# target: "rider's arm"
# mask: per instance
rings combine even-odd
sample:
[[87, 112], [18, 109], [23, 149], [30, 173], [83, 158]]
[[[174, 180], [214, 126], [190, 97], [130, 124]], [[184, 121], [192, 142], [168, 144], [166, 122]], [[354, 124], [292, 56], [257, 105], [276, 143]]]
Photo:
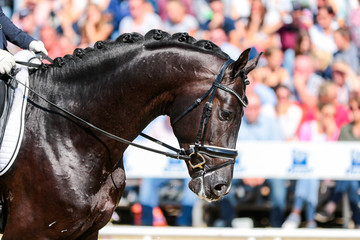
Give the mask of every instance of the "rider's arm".
[[6, 41], [7, 40], [23, 49], [29, 49], [29, 46], [32, 41], [35, 41], [35, 39], [25, 32], [20, 29], [14, 25], [11, 21], [3, 12], [1, 6], [0, 9], [0, 31], [2, 39], [2, 42], [3, 46], [0, 46], [1, 49], [6, 49], [7, 44]]
[[7, 47], [7, 40], [23, 49], [28, 49], [34, 52], [42, 52], [47, 55], [48, 55], [43, 43], [34, 39], [34, 38], [14, 25], [8, 17], [6, 17], [2, 10], [0, 6], [0, 73], [4, 74], [5, 73], [9, 73], [15, 65], [15, 59], [11, 54], [6, 51]]

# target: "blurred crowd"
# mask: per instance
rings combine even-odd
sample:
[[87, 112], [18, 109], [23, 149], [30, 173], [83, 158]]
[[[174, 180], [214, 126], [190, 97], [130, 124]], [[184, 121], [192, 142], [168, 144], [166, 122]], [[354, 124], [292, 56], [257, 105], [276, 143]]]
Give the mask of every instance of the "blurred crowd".
[[[187, 0], [20, 0], [3, 1], [3, 9], [16, 25], [35, 38], [43, 41], [50, 57], [59, 57], [72, 53], [75, 48], [91, 46], [98, 40], [116, 39], [121, 33], [136, 32], [143, 34], [154, 28], [161, 29], [170, 33], [186, 32], [198, 39], [207, 39], [212, 41], [232, 58], [236, 60], [244, 49], [251, 48], [250, 58], [260, 52], [264, 52], [257, 68], [248, 76], [251, 82], [247, 90], [249, 102], [239, 134], [239, 140], [322, 141], [360, 141], [360, 86], [359, 63], [360, 33], [360, 1], [355, 0]], [[340, 194], [348, 192], [355, 228], [360, 226], [358, 190], [358, 181], [337, 181], [334, 195], [324, 209], [316, 214], [319, 179], [302, 179], [296, 183], [294, 204], [290, 215], [285, 219], [286, 190], [285, 179], [271, 181], [272, 199], [272, 226], [294, 228], [301, 225], [301, 212], [306, 205], [305, 227], [316, 228], [315, 215], [319, 216], [317, 221], [325, 221], [330, 219], [335, 210]], [[251, 186], [264, 183], [265, 179], [243, 179], [242, 181]]]
[[[171, 33], [186, 32], [198, 39], [209, 39], [222, 48], [231, 58], [236, 59], [245, 48], [252, 48], [251, 57], [260, 52], [264, 52], [260, 65], [250, 77], [255, 88], [259, 83], [274, 90], [276, 86], [283, 85], [290, 89], [289, 99], [300, 104], [305, 113], [304, 118], [308, 119], [314, 116], [313, 111], [317, 103], [316, 97], [323, 82], [333, 82], [337, 89], [337, 100], [339, 104], [347, 105], [349, 98], [352, 94], [359, 94], [360, 88], [359, 80], [360, 12], [359, 2], [354, 0], [241, 0], [123, 0], [16, 0], [14, 1], [2, 1], [4, 10], [16, 25], [35, 38], [43, 41], [51, 58], [60, 57], [72, 53], [75, 48], [91, 46], [98, 40], [116, 39], [121, 33], [138, 32], [144, 35], [149, 29], [158, 28]], [[262, 103], [275, 106], [277, 102], [275, 91], [268, 92], [262, 87], [258, 87], [263, 89]], [[337, 122], [340, 127], [343, 122]], [[288, 140], [293, 136], [288, 135]]]

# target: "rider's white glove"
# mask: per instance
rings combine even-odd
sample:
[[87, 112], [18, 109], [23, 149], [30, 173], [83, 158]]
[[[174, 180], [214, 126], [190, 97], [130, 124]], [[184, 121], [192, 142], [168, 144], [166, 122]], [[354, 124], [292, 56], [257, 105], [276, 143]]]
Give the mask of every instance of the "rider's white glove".
[[35, 53], [41, 52], [45, 54], [46, 55], [48, 55], [48, 53], [42, 41], [37, 41], [36, 40], [32, 41], [29, 45], [29, 50], [34, 52]]
[[0, 72], [1, 74], [10, 73], [12, 68], [14, 67], [16, 63], [15, 64], [15, 59], [13, 55], [8, 52], [8, 51], [0, 49]]

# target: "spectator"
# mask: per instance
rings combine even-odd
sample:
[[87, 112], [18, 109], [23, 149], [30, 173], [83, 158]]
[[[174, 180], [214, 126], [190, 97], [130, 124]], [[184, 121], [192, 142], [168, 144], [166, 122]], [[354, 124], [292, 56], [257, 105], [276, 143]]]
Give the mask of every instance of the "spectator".
[[296, 44], [296, 40], [298, 39], [300, 31], [305, 30], [306, 30], [306, 26], [304, 25], [302, 21], [303, 13], [303, 8], [300, 4], [294, 3], [293, 10], [291, 13], [291, 23], [283, 23], [278, 31], [281, 42], [282, 49], [284, 52], [289, 49], [294, 49]]
[[290, 21], [291, 15], [290, 17], [289, 12], [293, 10], [293, 6], [292, 1], [284, 0], [265, 0], [267, 1], [263, 1], [266, 8], [267, 9], [265, 17], [265, 21], [271, 26], [276, 28], [277, 29], [285, 23]]
[[330, 67], [332, 60], [333, 55], [329, 52], [316, 48], [314, 49], [312, 49], [309, 56], [312, 58], [313, 64], [316, 74], [320, 76], [325, 80], [330, 80], [331, 78], [331, 69]]
[[31, 11], [34, 11], [36, 7], [39, 2], [39, 0], [21, 0], [21, 4], [17, 4], [15, 3], [16, 7], [15, 5], [15, 11], [20, 11], [22, 9], [27, 8]]
[[334, 40], [338, 50], [339, 51], [335, 52], [333, 62], [342, 61], [346, 63], [351, 66], [352, 70], [357, 74], [359, 74], [359, 50], [351, 41], [351, 34], [349, 28], [342, 27], [338, 29], [337, 29], [334, 34]]
[[74, 45], [72, 41], [65, 36], [64, 35], [60, 35], [60, 38], [57, 40], [60, 42], [60, 46], [61, 45], [64, 52], [64, 54], [62, 55], [71, 54], [69, 55], [73, 54], [74, 50], [78, 47], [80, 47], [75, 45]]
[[[150, 226], [154, 225], [154, 209], [159, 207], [160, 201], [159, 192], [160, 188], [172, 179], [160, 178], [143, 178], [140, 185], [139, 192], [139, 201], [142, 207], [142, 216], [141, 220], [143, 225]], [[176, 226], [192, 226], [192, 214], [193, 206], [196, 200], [196, 196], [192, 193], [188, 186], [190, 179], [182, 179], [183, 184], [182, 191], [181, 204], [181, 213], [176, 220]]]
[[[169, 1], [170, 0], [156, 0], [157, 5], [158, 13], [162, 20], [164, 21], [169, 18], [167, 11], [166, 6]], [[185, 9], [186, 14], [192, 15], [193, 16], [195, 15], [194, 10], [195, 5], [194, 0], [180, 0], [181, 3]]]
[[86, 10], [87, 4], [87, 0], [71, 0], [67, 1], [62, 1], [62, 4], [60, 9], [58, 12], [59, 17], [61, 25], [61, 33], [69, 39], [71, 39], [73, 44], [77, 45], [80, 44], [80, 31], [78, 28], [78, 23], [80, 19], [80, 17], [84, 15]]
[[[315, 219], [320, 222], [327, 222], [333, 219], [336, 208], [336, 205], [343, 194], [347, 192], [349, 199], [350, 207], [352, 211], [352, 218], [354, 222], [356, 228], [360, 227], [359, 197], [358, 193], [359, 185], [359, 181], [336, 181], [336, 185], [329, 202], [325, 205], [324, 209], [315, 215]], [[360, 96], [350, 98], [349, 103], [350, 108], [352, 113], [352, 122], [342, 127], [340, 133], [338, 141], [360, 141]]]
[[236, 42], [235, 36], [234, 34], [235, 26], [235, 22], [230, 17], [226, 16], [225, 17], [224, 9], [224, 5], [221, 0], [210, 0], [210, 7], [213, 13], [212, 18], [204, 23], [203, 25], [202, 23], [202, 29], [207, 31], [212, 29], [221, 28], [225, 31], [226, 35], [229, 36], [229, 42], [232, 43]]
[[81, 28], [81, 45], [86, 46], [93, 45], [96, 41], [109, 39], [113, 30], [113, 26], [111, 22], [112, 18], [109, 14], [104, 14], [99, 6], [94, 4], [90, 4], [86, 10], [86, 16], [85, 21]]
[[[283, 85], [278, 85], [275, 89], [277, 99], [277, 103], [275, 108], [263, 108], [263, 112], [267, 109], [275, 109], [274, 114], [279, 123], [282, 135], [286, 141], [290, 141], [295, 140], [298, 128], [302, 119], [302, 109], [298, 105], [294, 103], [290, 100], [291, 92], [287, 86]], [[272, 206], [270, 214], [270, 223], [272, 227], [280, 227], [283, 223], [285, 217], [286, 207], [286, 197], [287, 193], [286, 180], [284, 179], [269, 179], [270, 186], [272, 190], [271, 192]]]
[[211, 19], [212, 15], [212, 11], [209, 5], [209, 4], [208, 0], [193, 0], [192, 5], [193, 3], [193, 8], [195, 17], [196, 17], [201, 24]]
[[247, 86], [247, 92], [253, 92], [257, 94], [260, 98], [263, 106], [270, 105], [274, 107], [275, 106], [277, 102], [275, 93], [273, 89], [267, 86], [260, 82], [257, 82], [255, 78], [253, 76], [253, 72], [255, 71], [253, 71], [248, 75], [249, 81], [250, 79], [251, 84]]
[[226, 9], [225, 13], [229, 16], [234, 20], [239, 20], [243, 18], [248, 18], [250, 15], [250, 0], [236, 1], [238, 0], [230, 0]]
[[302, 12], [302, 14], [301, 21], [304, 26], [305, 26], [306, 30], [310, 30], [308, 29], [314, 25], [314, 19], [313, 15], [314, 15], [312, 11], [310, 9], [306, 8], [304, 8]]
[[229, 42], [229, 38], [225, 31], [221, 28], [216, 28], [209, 31], [209, 40], [216, 44], [217, 45], [234, 60], [238, 59], [241, 53], [240, 49], [233, 45]]
[[242, 48], [245, 49], [249, 47], [254, 47], [258, 53], [264, 50], [269, 47], [279, 47], [282, 45], [278, 39], [277, 34], [274, 34], [275, 30], [278, 29], [278, 24], [273, 24], [269, 23], [265, 17], [266, 13], [266, 9], [264, 5], [261, 0], [252, 0], [251, 3], [251, 8], [250, 15], [245, 25], [245, 35], [242, 41]]
[[162, 23], [161, 19], [157, 14], [153, 12], [151, 5], [144, 0], [129, 0], [129, 7], [131, 16], [124, 17], [120, 23], [119, 30], [120, 34], [133, 32], [137, 32], [144, 35], [151, 29], [162, 29]]
[[109, 5], [111, 1], [112, 0], [91, 0], [90, 3], [91, 4], [93, 4], [99, 7], [102, 12], [104, 12], [107, 8], [108, 10]]
[[333, 9], [329, 6], [322, 6], [318, 8], [318, 12], [316, 18], [316, 24], [309, 28], [309, 32], [311, 40], [314, 45], [317, 49], [323, 50], [333, 54], [335, 53], [337, 49], [336, 45], [334, 41], [334, 32], [337, 28], [337, 24], [333, 21], [334, 19], [334, 14]]
[[350, 11], [349, 16], [348, 23], [352, 38], [352, 42], [353, 41], [357, 48], [360, 48], [360, 1], [358, 0], [358, 6]]
[[[248, 26], [244, 23], [245, 21], [241, 19], [235, 22], [235, 24], [234, 37], [236, 41], [237, 42], [231, 43], [235, 46], [236, 46], [243, 51], [244, 50], [249, 46], [246, 45], [247, 43], [245, 38], [246, 34], [246, 26]], [[249, 54], [249, 59], [251, 59], [255, 57], [257, 53], [256, 49], [254, 47]]]
[[263, 106], [260, 97], [256, 93], [251, 92], [247, 93], [249, 101], [249, 106], [245, 110], [245, 111], [241, 127], [239, 133], [238, 140], [254, 140], [259, 141], [259, 140], [263, 141], [268, 140], [283, 140], [283, 136], [281, 134], [279, 123], [274, 118], [270, 118], [262, 113], [261, 110]]
[[58, 15], [61, 10], [63, 4], [61, 0], [42, 0], [37, 3], [35, 8], [34, 9], [35, 19], [35, 23], [37, 27], [41, 28], [45, 26], [51, 26], [56, 29], [61, 27], [60, 26], [60, 20]]
[[304, 14], [305, 12], [302, 5], [294, 1], [293, 6], [293, 10], [291, 13], [291, 22], [286, 24], [286, 14], [283, 18], [283, 23], [278, 25], [280, 27], [277, 31], [279, 35], [281, 43], [281, 48], [284, 53], [284, 58], [283, 65], [290, 75], [292, 75], [293, 62], [295, 55], [294, 50], [297, 44], [297, 40], [299, 39], [301, 31], [307, 31], [307, 26], [304, 21]]
[[268, 181], [270, 185], [270, 192], [271, 206], [269, 219], [270, 223], [270, 226], [273, 227], [277, 228], [281, 227], [284, 221], [286, 212], [287, 202], [287, 180], [285, 179], [279, 179], [273, 178], [275, 179], [268, 179]]
[[277, 97], [277, 103], [275, 108], [270, 108], [264, 107], [263, 111], [270, 116], [276, 117], [278, 119], [282, 134], [286, 141], [292, 141], [297, 139], [297, 131], [301, 122], [303, 113], [301, 107], [296, 103], [291, 100], [291, 92], [289, 88], [285, 85], [278, 85], [275, 89], [276, 99]]
[[352, 92], [359, 92], [360, 81], [358, 76], [355, 73], [351, 67], [351, 66], [344, 62], [339, 61], [332, 64], [331, 68], [332, 78], [332, 82], [336, 83], [337, 89], [337, 101], [344, 106], [346, 106], [349, 101], [349, 98]]
[[343, 127], [342, 128], [340, 133], [339, 140], [348, 141], [359, 141], [360, 139], [360, 96], [356, 95], [355, 96], [350, 98], [349, 103], [350, 108], [352, 115], [352, 122]]
[[[279, 141], [283, 140], [279, 124], [275, 118], [270, 118], [262, 113], [262, 106], [260, 97], [254, 92], [248, 93], [249, 105], [245, 110], [245, 112], [240, 130], [238, 136], [238, 141]], [[281, 179], [272, 179], [269, 180], [271, 188], [271, 196], [272, 208], [270, 215], [271, 225], [278, 228], [282, 223], [286, 208], [286, 181]], [[220, 203], [220, 207], [224, 209], [232, 209], [236, 207], [236, 200], [232, 191], [228, 198], [223, 199]], [[231, 226], [231, 221], [235, 216], [235, 211], [224, 211], [219, 222], [222, 222], [221, 226]], [[262, 178], [249, 178], [241, 180], [246, 184], [252, 187], [263, 184], [266, 180]], [[238, 180], [234, 180], [234, 186]]]
[[166, 10], [168, 18], [165, 20], [164, 27], [165, 30], [172, 34], [174, 33], [181, 32], [187, 32], [191, 35], [194, 35], [196, 31], [197, 31], [199, 27], [199, 23], [197, 21], [195, 17], [189, 14], [186, 14], [186, 9], [184, 3], [180, 0], [168, 0], [166, 4]]
[[[245, 141], [243, 140], [252, 141], [281, 141], [284, 139], [281, 133], [280, 125], [276, 118], [272, 118], [268, 117], [262, 113], [262, 106], [261, 101], [258, 95], [254, 93], [248, 93], [249, 105], [245, 110], [245, 112], [238, 137], [238, 141]], [[272, 205], [270, 215], [270, 224], [274, 227], [279, 227], [282, 223], [286, 208], [286, 180], [280, 179], [273, 179], [269, 180], [271, 191], [270, 196]], [[266, 180], [264, 179], [244, 179], [244, 183], [254, 186], [261, 184]]]
[[34, 38], [39, 39], [40, 37], [40, 29], [38, 25], [36, 24], [34, 10], [32, 10], [28, 8], [22, 8], [18, 13], [13, 16], [12, 21], [20, 28], [25, 32]]
[[118, 37], [119, 33], [119, 25], [122, 19], [126, 16], [130, 15], [129, 9], [128, 6], [128, 1], [126, 0], [110, 0], [110, 2], [106, 11], [107, 12], [113, 16], [113, 22], [112, 20], [114, 30], [112, 36], [112, 38], [116, 39]]
[[65, 52], [60, 42], [58, 41], [60, 37], [56, 32], [54, 28], [50, 26], [45, 26], [41, 28], [40, 35], [43, 42], [48, 52], [48, 56], [53, 59], [57, 57], [61, 57], [65, 55]]
[[[319, 181], [318, 179], [300, 179], [296, 181], [294, 199], [294, 203], [290, 214], [282, 226], [284, 228], [298, 228], [301, 223], [301, 213], [304, 206], [306, 203], [306, 228], [316, 228], [317, 226], [314, 218], [318, 201]], [[339, 135], [339, 129], [336, 124], [335, 119], [335, 113], [336, 109], [334, 105], [330, 103], [323, 104], [319, 104], [316, 119], [304, 122], [300, 127], [299, 134], [299, 141], [310, 141], [314, 143], [326, 141], [335, 141]]]
[[283, 67], [287, 70], [291, 77], [293, 77], [294, 66], [295, 58], [300, 55], [310, 56], [310, 55], [312, 51], [312, 43], [310, 37], [310, 36], [307, 30], [301, 30], [298, 34], [294, 48], [294, 49], [287, 49], [284, 55]]
[[344, 27], [346, 26], [347, 16], [347, 8], [349, 4], [345, 1], [339, 0], [327, 0], [325, 4], [329, 5], [334, 9], [335, 17], [336, 22], [339, 27]]
[[295, 52], [295, 56], [304, 55], [310, 56], [309, 55], [312, 50], [312, 44], [310, 36], [308, 32], [309, 31], [303, 30], [301, 31], [300, 31], [294, 48]]
[[[151, 226], [153, 223], [153, 209], [159, 206], [159, 190], [162, 185], [169, 181], [169, 179], [161, 178], [143, 178], [139, 190], [139, 201], [142, 207], [142, 224]], [[177, 220], [177, 225], [190, 226], [192, 225], [192, 209], [194, 204], [196, 200], [196, 196], [191, 191], [188, 186], [189, 179], [183, 179], [183, 189], [181, 201], [181, 214]], [[171, 141], [176, 142], [176, 138], [173, 134], [168, 117], [160, 117], [155, 120], [146, 128], [145, 132], [157, 139], [162, 140], [167, 142]]]
[[323, 104], [330, 103], [334, 105], [335, 107], [335, 122], [336, 124], [339, 128], [346, 124], [350, 122], [350, 117], [349, 119], [350, 114], [349, 110], [347, 106], [339, 103], [338, 100], [338, 89], [337, 85], [331, 82], [325, 82], [319, 87], [318, 98], [318, 104]]
[[303, 107], [304, 113], [304, 119], [314, 119], [313, 114], [315, 107], [316, 109], [318, 91], [320, 86], [324, 81], [320, 76], [315, 73], [315, 68], [314, 68], [312, 59], [309, 56], [302, 55], [295, 57], [294, 68], [294, 74], [293, 79], [295, 90], [295, 92], [297, 99]]
[[281, 85], [286, 85], [290, 87], [291, 84], [289, 74], [286, 69], [282, 67], [283, 59], [283, 53], [281, 49], [276, 47], [270, 47], [266, 49], [264, 54], [266, 59], [266, 65], [259, 67], [255, 69], [253, 74], [255, 81], [260, 82], [264, 84], [269, 87], [274, 88], [278, 85], [283, 84]]

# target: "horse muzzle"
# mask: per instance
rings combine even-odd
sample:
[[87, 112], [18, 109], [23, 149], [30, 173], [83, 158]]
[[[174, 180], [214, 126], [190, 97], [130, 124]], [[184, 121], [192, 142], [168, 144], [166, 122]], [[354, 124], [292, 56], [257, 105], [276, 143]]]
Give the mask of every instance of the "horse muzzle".
[[[197, 146], [197, 150], [193, 144], [188, 151], [191, 158], [188, 162], [194, 171], [191, 175], [192, 179], [189, 184], [189, 188], [196, 194], [200, 197], [208, 201], [215, 201], [219, 199], [230, 191], [231, 183], [232, 182], [233, 168], [234, 163], [237, 156], [237, 150], [228, 148], [209, 146]], [[221, 159], [222, 163], [214, 166], [210, 167], [206, 165], [206, 158], [216, 158]], [[227, 160], [224, 163], [223, 159]]]
[[232, 178], [232, 171], [228, 171], [224, 173], [221, 172], [225, 170], [225, 168], [219, 170], [220, 172], [213, 172], [202, 177], [192, 178], [189, 184], [189, 188], [200, 198], [205, 200], [209, 202], [218, 200], [222, 197], [229, 193], [231, 188]]

